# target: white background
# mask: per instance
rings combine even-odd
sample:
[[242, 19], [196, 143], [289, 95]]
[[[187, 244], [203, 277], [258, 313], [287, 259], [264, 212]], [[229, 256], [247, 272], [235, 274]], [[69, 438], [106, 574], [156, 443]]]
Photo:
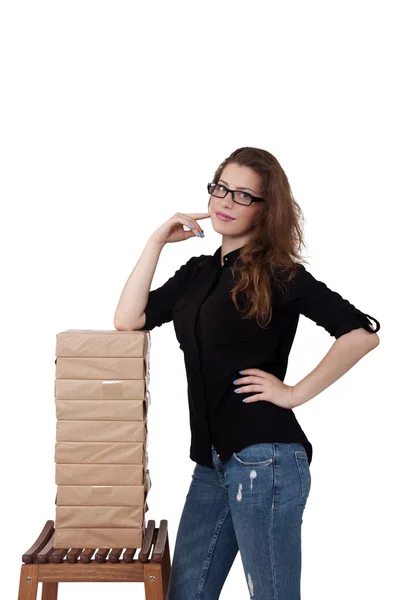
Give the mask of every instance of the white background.
[[[16, 599], [22, 554], [30, 547], [47, 519], [54, 519], [55, 479], [54, 455], [56, 418], [53, 398], [55, 334], [66, 329], [113, 329], [114, 312], [123, 286], [153, 231], [176, 212], [207, 212], [207, 185], [220, 162], [239, 146], [262, 147], [275, 155], [286, 172], [294, 194], [305, 214], [308, 270], [362, 310], [381, 321], [380, 345], [330, 388], [294, 412], [314, 447], [311, 492], [303, 518], [302, 600], [396, 599], [396, 433], [396, 270], [395, 247], [397, 137], [396, 44], [393, 2], [217, 2], [19, 1], [3, 1], [0, 16], [1, 86], [1, 171], [2, 338], [1, 535], [8, 559], [3, 559], [2, 598]], [[147, 519], [168, 519], [171, 551], [194, 465], [189, 458], [190, 437], [183, 356], [170, 323], [152, 331], [149, 464], [152, 481]], [[286, 383], [295, 384], [317, 365], [335, 339], [302, 315], [290, 359]], [[222, 242], [208, 220], [201, 222], [207, 236], [165, 246], [151, 288], [161, 286], [191, 255], [212, 254]], [[60, 584], [59, 599], [108, 598], [144, 598], [143, 584]], [[239, 553], [221, 593], [222, 600], [250, 598]]]

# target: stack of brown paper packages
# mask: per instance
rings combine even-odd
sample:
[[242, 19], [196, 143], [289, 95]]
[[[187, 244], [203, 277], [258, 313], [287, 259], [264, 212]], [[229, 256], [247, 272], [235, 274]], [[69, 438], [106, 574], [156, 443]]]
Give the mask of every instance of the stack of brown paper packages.
[[57, 486], [54, 548], [141, 548], [145, 531], [145, 513], [148, 509], [147, 498], [151, 483], [148, 467], [147, 438], [147, 412], [150, 404], [149, 383], [149, 365], [150, 335], [149, 331], [70, 330], [56, 334], [55, 400], [56, 412], [55, 477]]

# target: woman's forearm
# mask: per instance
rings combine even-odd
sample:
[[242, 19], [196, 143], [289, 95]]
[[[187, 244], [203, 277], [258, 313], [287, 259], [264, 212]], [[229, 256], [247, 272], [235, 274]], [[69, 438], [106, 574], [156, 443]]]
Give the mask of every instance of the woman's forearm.
[[122, 291], [114, 316], [114, 325], [117, 330], [132, 330], [136, 327], [140, 327], [140, 322], [148, 301], [149, 292], [160, 254], [164, 246], [150, 237], [139, 259], [129, 277]]
[[379, 338], [377, 334], [368, 332], [365, 329], [361, 328], [352, 331], [336, 339], [328, 352], [314, 370], [294, 386], [292, 396], [293, 408], [303, 404], [317, 395], [327, 388], [349, 370], [364, 356], [379, 344]]

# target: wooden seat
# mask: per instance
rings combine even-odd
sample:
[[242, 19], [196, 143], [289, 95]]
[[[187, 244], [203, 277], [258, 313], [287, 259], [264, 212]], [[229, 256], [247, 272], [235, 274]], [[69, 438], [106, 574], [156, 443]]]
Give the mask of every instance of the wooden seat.
[[38, 583], [42, 581], [42, 591], [41, 600], [58, 600], [58, 582], [143, 582], [145, 586], [145, 599], [150, 600], [166, 600], [171, 567], [168, 534], [168, 520], [161, 520], [159, 528], [155, 528], [155, 520], [149, 520], [145, 530], [143, 545], [141, 549], [132, 548], [92, 549], [88, 548], [56, 549], [52, 547], [54, 532], [54, 520], [48, 520], [38, 538], [29, 550], [22, 555], [18, 600], [37, 600]]

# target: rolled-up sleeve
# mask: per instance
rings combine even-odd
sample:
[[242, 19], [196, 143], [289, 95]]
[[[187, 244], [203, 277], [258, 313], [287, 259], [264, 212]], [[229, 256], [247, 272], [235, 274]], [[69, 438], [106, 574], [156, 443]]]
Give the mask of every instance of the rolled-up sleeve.
[[298, 270], [290, 281], [285, 283], [287, 289], [283, 303], [287, 310], [302, 314], [312, 320], [319, 326], [323, 327], [328, 333], [336, 339], [354, 329], [363, 328], [372, 334], [380, 330], [380, 322], [370, 315], [361, 311], [335, 291], [331, 290], [325, 283], [315, 278], [303, 265], [298, 263]]
[[200, 257], [192, 257], [183, 265], [161, 286], [156, 289], [149, 292], [147, 305], [144, 311], [146, 318], [145, 325], [139, 330], [151, 330], [155, 327], [159, 326], [172, 320], [172, 310], [175, 304], [184, 292], [186, 284], [191, 278], [194, 268]]

